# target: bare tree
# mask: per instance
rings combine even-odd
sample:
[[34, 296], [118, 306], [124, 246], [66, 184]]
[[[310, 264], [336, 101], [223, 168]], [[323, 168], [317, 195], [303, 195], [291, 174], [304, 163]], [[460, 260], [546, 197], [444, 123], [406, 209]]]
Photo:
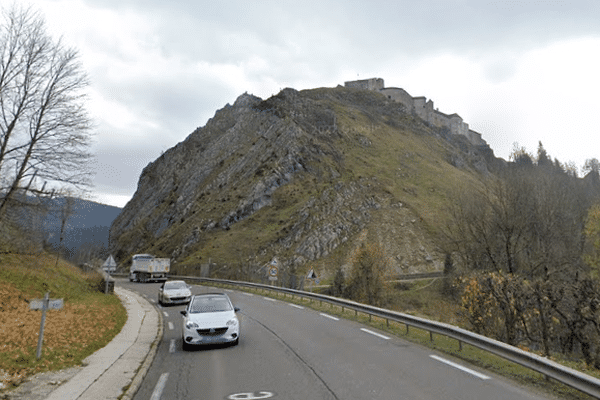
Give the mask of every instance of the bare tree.
[[92, 156], [89, 152], [91, 121], [84, 107], [85, 95], [82, 90], [89, 84], [79, 62], [77, 51], [64, 46], [60, 40], [54, 41], [46, 34], [44, 20], [39, 14], [29, 9], [24, 9], [14, 4], [11, 9], [2, 12], [3, 19], [0, 23], [0, 221], [11, 203], [17, 203], [29, 193], [41, 195], [51, 193], [58, 188], [66, 187], [82, 189], [90, 184], [89, 162]]
[[57, 251], [57, 256], [55, 266], [57, 265], [59, 260], [64, 238], [67, 222], [74, 212], [74, 199], [71, 197], [64, 197], [64, 203], [60, 207], [60, 209], [58, 210], [60, 218], [60, 226], [59, 241]]
[[450, 222], [446, 231], [449, 245], [448, 249], [466, 270], [483, 270], [523, 275], [529, 277], [547, 277], [548, 273], [561, 280], [582, 271], [584, 267], [581, 261], [584, 239], [582, 233], [589, 201], [583, 186], [577, 179], [548, 163], [540, 167], [525, 163], [513, 165], [494, 176], [486, 177], [479, 185], [463, 188], [450, 205], [448, 214]]

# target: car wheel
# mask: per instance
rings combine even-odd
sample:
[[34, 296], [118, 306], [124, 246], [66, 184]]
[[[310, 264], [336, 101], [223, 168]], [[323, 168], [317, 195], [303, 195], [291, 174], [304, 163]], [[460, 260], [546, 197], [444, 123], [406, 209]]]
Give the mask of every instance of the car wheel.
[[191, 349], [189, 344], [185, 342], [184, 338], [182, 338], [182, 349], [185, 351], [189, 351]]

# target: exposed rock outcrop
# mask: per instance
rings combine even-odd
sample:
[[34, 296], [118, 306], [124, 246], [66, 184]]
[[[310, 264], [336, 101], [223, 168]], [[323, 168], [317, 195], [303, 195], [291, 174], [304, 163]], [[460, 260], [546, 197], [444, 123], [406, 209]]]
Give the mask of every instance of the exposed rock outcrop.
[[135, 194], [111, 226], [111, 247], [120, 259], [141, 251], [172, 258], [176, 264], [192, 266], [204, 263], [233, 264], [251, 259], [259, 264], [277, 256], [283, 268], [292, 268], [336, 257], [341, 262], [351, 256], [359, 238], [375, 242], [389, 255], [394, 271], [405, 272], [442, 269], [443, 258], [435, 239], [435, 222], [426, 215], [428, 190], [434, 200], [445, 195], [447, 177], [460, 180], [462, 175], [485, 173], [493, 155], [487, 146], [474, 146], [406, 113], [402, 106], [377, 93], [340, 87], [299, 92], [289, 88], [266, 100], [247, 94], [241, 95], [233, 105], [225, 105], [204, 127], [199, 128], [144, 169]]

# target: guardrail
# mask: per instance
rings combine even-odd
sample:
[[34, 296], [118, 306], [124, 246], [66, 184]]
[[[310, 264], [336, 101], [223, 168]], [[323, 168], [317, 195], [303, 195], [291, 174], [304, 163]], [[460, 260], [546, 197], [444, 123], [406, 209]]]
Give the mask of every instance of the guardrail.
[[600, 380], [532, 353], [527, 352], [499, 341], [447, 324], [433, 321], [401, 313], [330, 296], [297, 290], [255, 283], [219, 279], [184, 276], [170, 276], [170, 278], [186, 280], [191, 282], [221, 284], [259, 289], [285, 293], [302, 298], [307, 298], [329, 303], [341, 307], [351, 309], [364, 314], [398, 322], [405, 325], [408, 331], [409, 327], [413, 327], [428, 331], [433, 339], [433, 334], [439, 334], [457, 340], [461, 349], [463, 342], [528, 368], [589, 395], [600, 398]]

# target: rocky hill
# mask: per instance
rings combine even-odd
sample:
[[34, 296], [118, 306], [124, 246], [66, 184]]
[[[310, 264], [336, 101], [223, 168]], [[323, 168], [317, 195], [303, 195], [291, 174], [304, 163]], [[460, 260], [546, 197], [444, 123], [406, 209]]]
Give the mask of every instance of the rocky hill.
[[213, 275], [232, 276], [244, 266], [256, 269], [277, 257], [281, 271], [291, 275], [304, 273], [311, 266], [325, 276], [337, 265], [345, 264], [362, 241], [378, 244], [390, 259], [393, 273], [436, 271], [443, 268], [444, 255], [440, 251], [437, 237], [444, 220], [444, 210], [450, 193], [465, 182], [487, 173], [502, 161], [495, 158], [489, 146], [474, 146], [466, 138], [432, 126], [380, 93], [352, 88], [337, 87], [298, 91], [289, 88], [266, 100], [247, 94], [216, 112], [215, 116], [144, 169], [135, 194], [112, 224], [110, 232], [111, 251], [121, 263], [135, 253], [146, 252], [173, 259], [173, 271], [191, 274], [203, 264], [214, 263]]

